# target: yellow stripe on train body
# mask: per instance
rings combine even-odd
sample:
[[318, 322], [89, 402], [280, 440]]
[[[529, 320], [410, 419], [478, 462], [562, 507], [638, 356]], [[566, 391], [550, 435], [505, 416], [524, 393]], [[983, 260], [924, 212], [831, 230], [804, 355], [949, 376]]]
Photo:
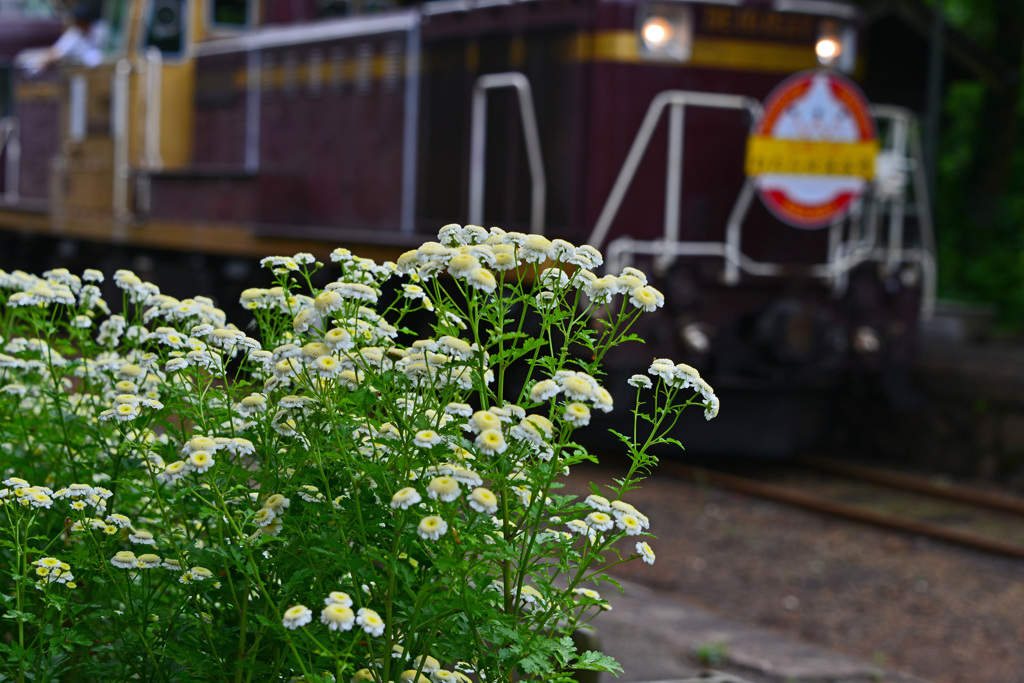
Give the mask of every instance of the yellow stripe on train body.
[[765, 41], [696, 36], [693, 41], [692, 54], [688, 61], [677, 63], [670, 63], [647, 60], [641, 56], [638, 36], [634, 30], [611, 30], [578, 34], [569, 52], [570, 58], [576, 61], [591, 61], [684, 67], [707, 68], [776, 73], [789, 73], [819, 67], [812, 46]]

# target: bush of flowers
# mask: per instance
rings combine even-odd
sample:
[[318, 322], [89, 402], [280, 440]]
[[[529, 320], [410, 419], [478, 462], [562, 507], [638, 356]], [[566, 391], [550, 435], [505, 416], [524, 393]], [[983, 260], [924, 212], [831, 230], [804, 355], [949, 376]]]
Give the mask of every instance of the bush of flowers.
[[575, 435], [614, 407], [600, 368], [604, 355], [627, 339], [636, 317], [664, 303], [639, 270], [598, 277], [599, 251], [541, 237], [452, 225], [395, 263], [377, 264], [338, 248], [327, 266], [308, 254], [264, 259], [274, 286], [244, 291], [240, 302], [255, 320], [247, 333], [231, 325], [208, 298], [175, 300], [126, 270], [112, 275], [121, 300], [112, 314], [102, 295], [99, 271], [0, 274], [0, 680], [270, 681], [281, 680], [424, 683], [563, 679], [575, 668], [617, 672], [616, 662], [597, 652], [577, 652], [570, 635], [608, 605], [597, 592], [612, 565], [631, 560], [654, 562], [648, 518], [629, 503], [630, 493], [656, 462], [650, 448], [664, 443], [683, 406], [700, 405], [709, 419], [719, 410], [716, 396], [692, 368], [657, 358], [646, 375], [634, 375], [633, 434], [616, 434], [632, 463], [623, 477], [582, 499], [558, 494], [568, 468], [593, 458]]

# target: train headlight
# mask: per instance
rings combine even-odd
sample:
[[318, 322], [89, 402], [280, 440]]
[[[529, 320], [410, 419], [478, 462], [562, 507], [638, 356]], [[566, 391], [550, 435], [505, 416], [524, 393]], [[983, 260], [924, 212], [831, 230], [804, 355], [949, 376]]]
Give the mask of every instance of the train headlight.
[[856, 34], [853, 26], [838, 23], [831, 20], [822, 20], [819, 25], [815, 51], [817, 60], [821, 65], [837, 69], [846, 73], [852, 73], [856, 63]]
[[693, 26], [693, 15], [691, 6], [672, 2], [652, 2], [640, 6], [638, 14], [637, 34], [640, 58], [652, 61], [685, 62], [689, 60], [692, 52]]
[[838, 57], [841, 52], [841, 45], [835, 38], [829, 37], [823, 37], [818, 40], [815, 47], [815, 52], [820, 63], [825, 64], [830, 64]]
[[647, 48], [653, 51], [657, 51], [664, 50], [671, 40], [674, 32], [672, 24], [664, 17], [658, 16], [653, 16], [648, 18], [643, 27], [641, 32], [642, 38]]

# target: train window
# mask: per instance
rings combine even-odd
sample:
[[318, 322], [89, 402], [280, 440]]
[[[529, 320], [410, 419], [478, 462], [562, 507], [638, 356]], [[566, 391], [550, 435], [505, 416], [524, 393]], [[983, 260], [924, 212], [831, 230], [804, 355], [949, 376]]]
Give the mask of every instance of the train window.
[[184, 0], [153, 0], [150, 7], [144, 47], [157, 47], [164, 56], [177, 56], [183, 54], [185, 47], [185, 9]]
[[216, 27], [239, 28], [249, 26], [251, 13], [249, 0], [212, 0], [211, 7], [211, 24]]
[[108, 34], [103, 49], [104, 53], [109, 55], [120, 51], [125, 39], [127, 19], [129, 13], [128, 0], [109, 0], [104, 5], [104, 14], [108, 27]]
[[693, 11], [690, 5], [677, 2], [651, 2], [642, 4], [638, 7], [637, 24], [637, 35], [640, 57], [646, 60], [674, 62], [679, 63], [688, 61], [692, 55], [693, 32]]

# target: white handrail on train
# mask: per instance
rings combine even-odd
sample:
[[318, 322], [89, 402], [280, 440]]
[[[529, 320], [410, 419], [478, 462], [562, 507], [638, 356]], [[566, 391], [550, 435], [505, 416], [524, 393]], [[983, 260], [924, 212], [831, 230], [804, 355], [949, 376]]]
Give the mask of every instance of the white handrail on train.
[[531, 178], [531, 233], [544, 234], [544, 215], [546, 199], [546, 181], [540, 144], [539, 132], [529, 79], [521, 72], [505, 72], [480, 76], [474, 84], [472, 105], [470, 170], [469, 224], [483, 225], [486, 145], [486, 99], [488, 90], [503, 88], [513, 88], [517, 94]]
[[20, 135], [17, 117], [8, 117], [0, 118], [0, 153], [6, 151], [5, 168], [5, 184], [3, 193], [4, 201], [8, 204], [17, 204], [19, 197], [20, 152]]
[[415, 231], [418, 128], [420, 100], [421, 45], [420, 16], [414, 15], [414, 24], [406, 33], [403, 135], [402, 152], [402, 178], [400, 224], [399, 228], [402, 233], [411, 234]]
[[[663, 244], [678, 244], [682, 178], [683, 140], [683, 110], [687, 105], [710, 108], [747, 110], [755, 120], [760, 115], [761, 105], [756, 99], [745, 96], [691, 91], [672, 90], [661, 92], [653, 98], [623, 165], [587, 242], [599, 248], [606, 238], [611, 225], [632, 182], [662, 114], [667, 107], [672, 107], [666, 175], [665, 222]], [[668, 266], [666, 259], [671, 259], [671, 255], [667, 255], [660, 266]]]
[[129, 91], [132, 66], [128, 57], [117, 60], [115, 67], [112, 92], [112, 100], [113, 166], [114, 172], [112, 194], [112, 200], [115, 223], [115, 237], [123, 238], [127, 224], [131, 217], [129, 202], [129, 186], [131, 178], [131, 171], [129, 151]]
[[146, 81], [145, 98], [144, 161], [146, 168], [151, 171], [159, 171], [164, 167], [160, 147], [162, 94], [162, 54], [156, 46], [150, 46], [144, 54]]
[[[607, 267], [610, 272], [628, 264], [632, 254], [654, 255], [657, 268], [666, 269], [678, 256], [709, 256], [723, 258], [723, 280], [729, 285], [738, 284], [741, 271], [755, 276], [778, 277], [795, 270], [792, 264], [756, 261], [744, 254], [741, 248], [742, 227], [756, 191], [751, 178], [745, 180], [727, 220], [725, 242], [679, 241], [680, 207], [682, 195], [683, 111], [685, 106], [748, 110], [756, 121], [762, 106], [754, 99], [741, 96], [687, 91], [663, 91], [653, 99], [595, 225], [587, 241], [599, 249], [605, 240], [665, 108], [672, 107], [669, 122], [666, 179], [665, 220], [662, 239], [644, 240], [622, 237], [612, 241], [607, 248]], [[903, 192], [889, 199], [888, 243], [884, 248], [876, 245], [878, 200], [872, 203], [868, 218], [868, 234], [858, 230], [856, 238], [843, 239], [842, 219], [830, 226], [827, 262], [798, 267], [807, 275], [832, 281], [839, 288], [843, 287], [845, 274], [864, 261], [878, 261], [891, 270], [901, 263], [915, 263], [920, 266], [923, 282], [921, 316], [926, 319], [933, 312], [937, 282], [932, 226], [926, 186], [921, 172], [920, 143], [912, 129], [913, 113], [899, 107], [877, 106], [872, 109], [874, 117], [891, 119], [895, 128], [890, 150], [906, 158], [909, 153], [914, 182], [915, 201], [922, 244], [920, 248], [905, 247], [903, 226], [906, 198]]]

